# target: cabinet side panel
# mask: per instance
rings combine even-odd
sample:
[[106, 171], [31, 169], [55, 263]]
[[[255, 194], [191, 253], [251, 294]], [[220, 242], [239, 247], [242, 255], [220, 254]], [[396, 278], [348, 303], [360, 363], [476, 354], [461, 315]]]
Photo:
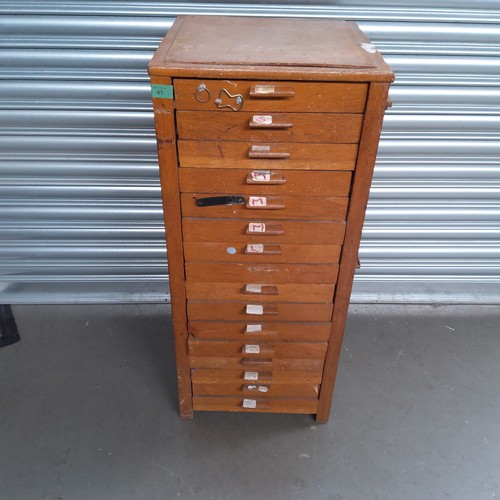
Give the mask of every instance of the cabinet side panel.
[[384, 83], [371, 83], [369, 89], [368, 100], [361, 135], [358, 158], [354, 176], [350, 203], [348, 210], [345, 239], [342, 251], [338, 282], [335, 294], [332, 318], [332, 327], [320, 392], [320, 398], [316, 420], [320, 422], [326, 422], [329, 417], [337, 368], [344, 330], [354, 274], [357, 262], [358, 252], [361, 235], [378, 146], [389, 86]]
[[[192, 390], [188, 357], [188, 343], [185, 279], [182, 239], [181, 215], [176, 146], [176, 138], [173, 99], [167, 98], [154, 98], [153, 102], [158, 150], [163, 207], [168, 253], [169, 277], [171, 294], [172, 316], [176, 356], [180, 412], [181, 418], [187, 419], [192, 418]], [[171, 85], [171, 79], [152, 77], [152, 84]]]

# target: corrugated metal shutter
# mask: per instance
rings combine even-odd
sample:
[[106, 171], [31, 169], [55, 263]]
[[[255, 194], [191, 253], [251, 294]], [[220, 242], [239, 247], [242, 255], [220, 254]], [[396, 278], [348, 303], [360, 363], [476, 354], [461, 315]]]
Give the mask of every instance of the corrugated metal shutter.
[[433, 301], [498, 302], [500, 298], [500, 166], [500, 1], [454, 1], [439, 2], [379, 1], [336, 1], [335, 5], [283, 4], [189, 3], [132, 1], [0, 2], [0, 303], [150, 301], [167, 300], [168, 283], [154, 133], [146, 66], [157, 45], [177, 15], [188, 13], [330, 17], [356, 20], [392, 65], [398, 79], [391, 93], [394, 105], [386, 118], [361, 252], [362, 267], [356, 277], [354, 301]]

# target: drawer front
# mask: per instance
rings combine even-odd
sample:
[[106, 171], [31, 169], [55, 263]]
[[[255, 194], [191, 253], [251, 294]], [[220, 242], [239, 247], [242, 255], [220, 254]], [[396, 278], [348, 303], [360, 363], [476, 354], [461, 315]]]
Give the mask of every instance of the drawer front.
[[318, 170], [354, 170], [358, 148], [358, 144], [292, 143], [268, 143], [226, 142], [183, 140], [178, 140], [179, 163], [181, 167], [218, 168], [238, 168]]
[[351, 172], [308, 171], [239, 169], [179, 168], [179, 174], [180, 188], [181, 192], [217, 193], [232, 194], [236, 193], [253, 194], [257, 189], [259, 194], [282, 195], [291, 195], [333, 197], [348, 196], [350, 188], [351, 178]]
[[[174, 79], [174, 87], [176, 108], [182, 110], [206, 110], [233, 111], [228, 107], [218, 107], [215, 100], [220, 99], [219, 106], [231, 106], [248, 111], [298, 111], [363, 113], [364, 109], [368, 85], [363, 83], [355, 84], [345, 83], [262, 81], [233, 80], [229, 81], [219, 80]], [[240, 95], [242, 99], [241, 107], [232, 96]]]
[[244, 342], [236, 340], [232, 341], [224, 340], [206, 340], [190, 337], [188, 343], [188, 348], [190, 356], [203, 356], [244, 357], [253, 358], [271, 357], [286, 358], [309, 359], [322, 359], [326, 352], [327, 342], [278, 342], [262, 341]]
[[202, 300], [209, 298], [216, 300], [258, 300], [261, 302], [276, 302], [331, 303], [333, 299], [334, 284], [287, 284], [267, 285], [255, 284], [233, 283], [222, 282], [218, 283], [196, 282], [189, 280], [186, 283], [187, 299]]
[[218, 396], [255, 397], [299, 397], [314, 398], [319, 396], [319, 384], [280, 384], [247, 382], [243, 383], [235, 381], [224, 383], [193, 383], [193, 394], [196, 396]]
[[317, 142], [342, 143], [353, 144], [359, 141], [362, 123], [363, 115], [359, 114], [284, 113], [256, 114], [247, 112], [229, 113], [185, 111], [176, 112], [178, 135], [180, 139], [226, 141], [275, 142]]
[[313, 243], [319, 245], [341, 245], [344, 239], [345, 229], [345, 222], [318, 221], [310, 222], [284, 220], [276, 221], [229, 219], [202, 219], [183, 217], [182, 224], [184, 241], [209, 242], [225, 242], [229, 239], [236, 242], [251, 243], [261, 243], [280, 244], [284, 243], [305, 244]]
[[285, 398], [281, 399], [275, 398], [254, 398], [228, 397], [204, 396], [193, 396], [193, 410], [218, 411], [259, 412], [289, 413], [308, 414], [317, 412], [318, 402], [318, 398]]
[[190, 368], [238, 369], [244, 369], [251, 372], [268, 371], [274, 372], [275, 371], [312, 371], [316, 372], [323, 369], [323, 359], [298, 359], [290, 358], [288, 359], [247, 357], [241, 354], [241, 357], [203, 356], [189, 356]]
[[314, 262], [319, 263], [338, 263], [340, 254], [340, 245], [306, 245], [259, 243], [243, 243], [233, 242], [228, 236], [227, 243], [211, 242], [184, 242], [184, 253], [186, 261], [198, 260], [213, 261], [222, 261], [230, 263], [239, 262], [300, 263]]
[[192, 369], [191, 374], [193, 382], [197, 384], [221, 383], [219, 384], [234, 383], [247, 384], [252, 382], [254, 383], [280, 385], [293, 385], [300, 384], [317, 385], [321, 383], [322, 379], [322, 371], [293, 371], [289, 372], [283, 371], [265, 371], [249, 372], [243, 369], [229, 369], [225, 370], [217, 369]]
[[338, 273], [338, 266], [331, 264], [267, 264], [225, 263], [192, 261], [185, 264], [186, 279], [203, 282], [219, 282], [224, 281], [236, 283], [257, 283], [264, 284], [295, 283], [304, 284], [308, 283], [317, 284], [335, 284]]
[[250, 299], [244, 302], [228, 301], [202, 301], [188, 300], [187, 306], [188, 316], [192, 321], [219, 321], [223, 320], [232, 321], [248, 321], [257, 320], [266, 322], [281, 321], [295, 321], [299, 322], [316, 321], [325, 322], [331, 320], [332, 308], [332, 304], [302, 303], [260, 303], [256, 300]]
[[325, 341], [329, 339], [331, 323], [309, 322], [294, 323], [292, 322], [278, 322], [266, 323], [257, 321], [241, 322], [232, 322], [222, 321], [218, 322], [198, 321], [189, 320], [188, 329], [190, 334], [197, 338], [204, 339], [235, 339], [254, 340], [258, 341], [263, 339], [295, 341]]
[[220, 217], [225, 218], [229, 217], [251, 219], [286, 219], [309, 220], [323, 220], [344, 221], [346, 216], [348, 202], [348, 198], [334, 197], [275, 196], [262, 195], [256, 190], [254, 195], [244, 196], [245, 200], [243, 204], [204, 206], [197, 206], [197, 200], [202, 200], [208, 198], [228, 196], [223, 193], [215, 193], [211, 195], [196, 193], [182, 193], [181, 202], [183, 215], [189, 217]]

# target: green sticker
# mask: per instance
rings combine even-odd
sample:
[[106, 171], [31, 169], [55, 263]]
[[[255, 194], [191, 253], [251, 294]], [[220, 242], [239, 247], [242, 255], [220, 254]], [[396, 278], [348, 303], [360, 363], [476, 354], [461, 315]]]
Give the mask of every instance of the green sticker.
[[155, 98], [173, 99], [173, 85], [151, 84], [151, 89], [152, 97]]

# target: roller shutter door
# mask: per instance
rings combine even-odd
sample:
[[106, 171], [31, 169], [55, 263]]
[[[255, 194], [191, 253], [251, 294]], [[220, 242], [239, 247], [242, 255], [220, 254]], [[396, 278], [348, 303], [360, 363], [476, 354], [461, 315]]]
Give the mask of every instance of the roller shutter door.
[[152, 112], [146, 66], [157, 45], [177, 15], [189, 13], [278, 16], [329, 17], [356, 20], [393, 67], [397, 78], [391, 94], [394, 105], [386, 117], [360, 255], [362, 266], [355, 281], [354, 302], [498, 302], [500, 298], [500, 1], [475, 1], [418, 2], [335, 2], [335, 6], [292, 3], [260, 4], [117, 1], [99, 2], [74, 1], [28, 2], [0, 2], [0, 303], [154, 302], [168, 300], [168, 276]]

